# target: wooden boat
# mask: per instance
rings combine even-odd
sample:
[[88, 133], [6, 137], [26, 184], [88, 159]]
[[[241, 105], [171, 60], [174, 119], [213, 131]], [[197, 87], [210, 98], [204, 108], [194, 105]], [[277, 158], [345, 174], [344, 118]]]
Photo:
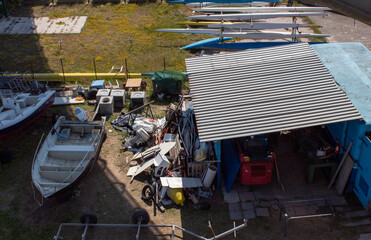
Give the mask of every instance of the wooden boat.
[[0, 92], [1, 99], [3, 104], [0, 108], [0, 140], [4, 140], [16, 132], [17, 132], [26, 126], [30, 124], [39, 117], [46, 112], [49, 107], [53, 105], [55, 91], [47, 90], [49, 91], [41, 92], [34, 94], [21, 92], [19, 93], [14, 93], [9, 89], [1, 89]]
[[99, 121], [68, 121], [63, 116], [58, 119], [39, 150], [41, 140], [35, 154], [34, 160], [32, 166], [32, 176], [33, 182], [36, 187], [45, 198], [49, 198], [70, 188], [80, 180], [85, 173], [89, 172], [99, 154], [100, 149], [104, 138], [105, 132], [104, 128], [106, 119], [104, 118]]

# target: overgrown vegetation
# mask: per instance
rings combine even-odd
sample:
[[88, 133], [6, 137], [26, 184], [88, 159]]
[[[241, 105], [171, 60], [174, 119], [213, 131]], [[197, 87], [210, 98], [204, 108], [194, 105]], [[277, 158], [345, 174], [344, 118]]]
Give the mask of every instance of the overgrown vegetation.
[[30, 71], [37, 72], [62, 72], [60, 60], [62, 58], [65, 72], [90, 72], [94, 71], [93, 57], [96, 61], [97, 72], [108, 72], [112, 66], [123, 66], [125, 58], [127, 59], [129, 72], [153, 72], [164, 68], [163, 59], [165, 58], [166, 68], [185, 72], [184, 58], [190, 56], [187, 52], [179, 50], [180, 47], [195, 41], [202, 39], [206, 36], [194, 35], [181, 35], [170, 33], [157, 33], [155, 29], [176, 27], [178, 21], [185, 20], [185, 14], [188, 10], [186, 6], [152, 3], [139, 6], [134, 4], [76, 5], [61, 5], [53, 7], [39, 6], [18, 11], [11, 15], [30, 15], [36, 17], [48, 17], [55, 18], [71, 16], [89, 16], [81, 34], [15, 35], [0, 35], [0, 45], [4, 47], [0, 49], [1, 71], [20, 72]]

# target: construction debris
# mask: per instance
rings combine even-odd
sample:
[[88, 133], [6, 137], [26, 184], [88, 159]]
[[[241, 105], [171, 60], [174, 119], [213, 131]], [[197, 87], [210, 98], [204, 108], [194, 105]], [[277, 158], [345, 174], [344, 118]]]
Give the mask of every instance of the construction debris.
[[150, 183], [143, 188], [142, 193], [142, 199], [145, 201], [153, 201], [155, 207], [164, 210], [163, 205], [167, 205], [172, 202], [178, 205], [183, 206], [185, 200], [190, 199], [197, 209], [207, 209], [199, 206], [201, 198], [212, 198], [213, 194], [212, 190], [215, 177], [219, 170], [214, 164], [218, 162], [215, 158], [213, 146], [211, 143], [200, 143], [197, 133], [192, 102], [190, 96], [181, 96], [178, 104], [170, 104], [167, 111], [166, 118], [154, 120], [148, 116], [144, 117], [138, 114], [133, 117], [133, 112], [122, 114], [112, 122], [115, 127], [128, 132], [130, 136], [124, 141], [124, 145], [125, 149], [137, 151], [131, 159], [131, 163], [135, 164], [130, 167], [127, 173], [132, 182], [135, 177], [144, 172], [151, 176]]

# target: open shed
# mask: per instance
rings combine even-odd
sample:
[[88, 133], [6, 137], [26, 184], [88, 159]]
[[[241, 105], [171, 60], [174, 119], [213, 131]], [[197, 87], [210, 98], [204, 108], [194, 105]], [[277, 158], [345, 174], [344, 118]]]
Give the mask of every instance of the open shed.
[[[222, 161], [223, 169], [219, 166], [223, 173], [226, 189], [230, 189], [240, 166], [238, 154], [224, 153], [234, 148], [231, 139], [294, 130], [317, 126], [328, 126], [339, 123], [352, 122], [361, 123], [363, 119], [359, 109], [353, 105], [358, 102], [351, 101], [342, 87], [336, 80], [333, 74], [324, 63], [323, 56], [319, 57], [313, 47], [307, 43], [297, 43], [287, 45], [248, 50], [244, 51], [185, 59], [186, 63], [199, 137], [201, 142], [214, 141], [217, 154]], [[331, 44], [318, 44], [318, 49], [326, 50], [326, 45], [331, 46]], [[345, 149], [348, 145], [337, 139]], [[217, 182], [220, 184], [220, 175]], [[333, 56], [339, 60], [339, 56]]]

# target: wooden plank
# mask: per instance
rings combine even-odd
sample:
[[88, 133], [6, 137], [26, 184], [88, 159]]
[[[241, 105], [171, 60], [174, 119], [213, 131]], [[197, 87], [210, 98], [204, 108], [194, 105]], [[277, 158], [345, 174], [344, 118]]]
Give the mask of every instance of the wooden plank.
[[129, 78], [126, 83], [125, 88], [137, 88], [141, 86], [142, 78]]
[[337, 175], [345, 160], [345, 159], [347, 156], [352, 146], [353, 142], [354, 141], [351, 141], [345, 153], [344, 154], [342, 159], [339, 164], [337, 169], [330, 182], [327, 189], [329, 190], [331, 187], [333, 183], [334, 182]]
[[345, 161], [342, 168], [341, 168], [335, 187], [337, 193], [341, 195], [343, 192], [349, 177], [353, 167], [354, 163], [354, 161], [350, 155], [347, 155], [346, 159], [345, 157]]

